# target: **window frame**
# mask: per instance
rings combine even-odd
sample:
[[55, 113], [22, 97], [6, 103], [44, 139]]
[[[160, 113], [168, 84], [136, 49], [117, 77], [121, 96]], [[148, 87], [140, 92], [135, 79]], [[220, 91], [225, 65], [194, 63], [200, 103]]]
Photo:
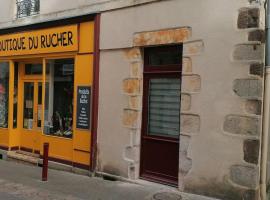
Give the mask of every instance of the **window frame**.
[[[156, 140], [169, 141], [178, 143], [177, 142], [179, 141], [179, 137], [171, 137], [155, 135], [150, 135], [148, 134], [149, 122], [149, 92], [150, 80], [154, 78], [179, 78], [180, 80], [180, 85], [182, 81], [182, 55], [183, 45], [181, 44], [177, 45], [163, 46], [146, 48], [144, 50], [144, 59], [145, 63], [143, 81], [143, 88], [142, 122], [142, 134], [143, 138], [146, 138]], [[180, 64], [170, 65], [154, 66], [149, 64], [149, 55], [150, 51], [148, 50], [151, 48], [151, 52], [169, 51], [176, 50], [179, 54]], [[180, 109], [179, 112], [179, 116], [181, 119], [181, 111]], [[180, 91], [180, 103], [181, 101], [181, 89]], [[181, 105], [180, 104], [180, 108], [181, 110]], [[179, 135], [180, 137], [180, 133], [179, 131]]]
[[[157, 73], [162, 72], [169, 73], [181, 73], [182, 69], [182, 56], [183, 46], [182, 44], [180, 45], [170, 45], [154, 47], [148, 47], [144, 49], [144, 73]], [[168, 52], [172, 52], [170, 51], [174, 51], [178, 52], [179, 56], [179, 64], [173, 64], [155, 65], [151, 65], [150, 62], [150, 55], [151, 53]]]
[[[76, 82], [75, 84], [76, 76], [76, 57], [74, 56], [65, 56], [63, 57], [49, 57], [45, 58], [45, 63], [46, 63], [45, 67], [43, 65], [43, 75], [42, 73], [43, 78], [42, 85], [44, 88], [43, 94], [42, 97], [43, 108], [42, 110], [43, 114], [42, 121], [42, 133], [44, 136], [51, 137], [61, 138], [64, 139], [71, 140], [74, 138], [74, 134], [76, 127], [75, 119], [76, 121], [75, 103], [74, 105], [76, 90], [75, 92], [76, 86]], [[72, 92], [73, 96], [72, 115], [72, 133], [71, 137], [62, 136], [60, 135], [56, 135], [55, 133], [51, 134], [47, 134], [44, 129], [45, 127], [45, 119], [46, 101], [46, 84], [49, 83], [47, 79], [47, 77], [51, 72], [49, 69], [49, 74], [47, 74], [47, 62], [51, 60], [73, 60], [73, 90]], [[55, 70], [55, 65], [54, 68]], [[45, 68], [45, 72], [44, 71]]]

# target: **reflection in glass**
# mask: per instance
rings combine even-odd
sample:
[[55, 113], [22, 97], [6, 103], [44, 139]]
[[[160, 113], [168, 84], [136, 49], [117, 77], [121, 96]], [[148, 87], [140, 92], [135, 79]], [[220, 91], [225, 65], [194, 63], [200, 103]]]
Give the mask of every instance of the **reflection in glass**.
[[44, 134], [72, 138], [73, 130], [73, 105], [74, 77], [74, 59], [59, 59], [57, 60], [49, 60], [47, 63], [48, 74], [46, 77], [45, 100], [44, 126]]
[[0, 127], [3, 128], [7, 128], [8, 126], [8, 107], [9, 89], [9, 63], [7, 62], [1, 62], [0, 65]]
[[25, 74], [28, 75], [42, 75], [42, 64], [25, 64]]
[[42, 84], [40, 81], [38, 84], [38, 98], [37, 113], [37, 127], [40, 128], [41, 128], [42, 118]]
[[23, 127], [26, 129], [33, 129], [33, 113], [34, 109], [33, 105], [34, 97], [34, 83], [32, 82], [25, 82], [24, 85], [24, 110], [23, 117], [24, 115], [23, 122]]

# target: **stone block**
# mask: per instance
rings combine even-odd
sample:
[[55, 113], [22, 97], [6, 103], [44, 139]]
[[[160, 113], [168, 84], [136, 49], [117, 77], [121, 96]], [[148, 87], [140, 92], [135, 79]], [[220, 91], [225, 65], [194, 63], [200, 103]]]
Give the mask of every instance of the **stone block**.
[[181, 133], [180, 138], [180, 152], [184, 152], [187, 153], [190, 142], [190, 138], [192, 137], [186, 135], [182, 135]]
[[7, 160], [7, 151], [5, 150], [1, 150], [0, 148], [0, 156], [1, 156], [3, 160]]
[[243, 195], [243, 200], [257, 200], [259, 196], [258, 194], [258, 190], [248, 190], [244, 192]]
[[230, 133], [240, 135], [255, 136], [259, 136], [260, 132], [260, 122], [259, 118], [253, 117], [242, 116], [236, 115], [228, 115], [227, 117], [226, 115], [225, 121], [223, 127], [224, 131]]
[[255, 3], [259, 3], [259, 1], [257, 0], [248, 0], [248, 1], [250, 4]]
[[187, 94], [181, 94], [181, 111], [186, 111], [190, 110], [191, 106], [191, 95]]
[[261, 100], [247, 100], [245, 104], [245, 109], [247, 113], [252, 114], [259, 115], [261, 114], [262, 104]]
[[255, 44], [239, 44], [241, 45], [236, 45], [233, 54], [233, 59], [236, 61], [250, 62], [259, 61], [259, 62], [263, 61], [264, 57], [264, 49], [263, 45]]
[[141, 142], [141, 129], [134, 129], [130, 130], [130, 146], [140, 146]]
[[128, 78], [123, 81], [123, 90], [125, 94], [132, 95], [140, 94], [141, 92], [141, 79], [135, 78]]
[[124, 151], [124, 156], [123, 154], [124, 160], [125, 160], [131, 163], [135, 163], [139, 161], [139, 158], [140, 148], [135, 146], [127, 146]]
[[164, 30], [155, 31], [136, 33], [134, 36], [133, 43], [135, 47], [149, 46], [153, 45], [170, 44], [181, 43], [186, 40], [191, 36], [191, 29], [187, 27], [182, 27], [184, 28], [179, 28]]
[[248, 41], [259, 41], [257, 42], [265, 43], [265, 31], [263, 30], [255, 30], [250, 32], [249, 31], [248, 37]]
[[237, 165], [235, 165], [230, 168], [230, 177], [233, 182], [241, 186], [247, 187], [255, 190], [259, 183], [259, 171], [257, 167], [245, 166]]
[[130, 74], [132, 78], [142, 78], [143, 74], [142, 69], [142, 64], [143, 66], [142, 62], [132, 62], [131, 64], [131, 68], [130, 72], [131, 72]]
[[142, 60], [142, 56], [140, 48], [130, 48], [132, 49], [125, 50], [125, 52], [127, 59], [132, 60], [130, 61], [138, 60], [136, 61], [140, 61]]
[[182, 83], [181, 90], [183, 93], [187, 93], [198, 92], [201, 90], [201, 77], [199, 75], [193, 74], [191, 75], [183, 75], [182, 78]]
[[256, 28], [260, 27], [259, 26], [260, 12], [259, 8], [243, 8], [239, 10], [238, 20], [237, 25], [239, 29]]
[[186, 56], [190, 56], [197, 55], [201, 54], [204, 48], [204, 44], [202, 40], [195, 40], [197, 41], [192, 41], [184, 43], [183, 48], [183, 55]]
[[188, 158], [186, 153], [184, 152], [180, 152], [179, 155], [179, 173], [180, 173], [185, 176], [190, 170], [192, 167], [192, 160], [189, 158]]
[[198, 133], [200, 130], [200, 117], [199, 115], [187, 114], [181, 114], [180, 119], [180, 128], [181, 128], [180, 132], [183, 133], [189, 134], [190, 133]]
[[128, 104], [130, 109], [141, 110], [142, 108], [142, 96], [129, 96], [128, 103], [130, 104]]
[[139, 164], [137, 163], [130, 163], [128, 167], [128, 177], [133, 180], [135, 180], [139, 178]]
[[135, 110], [128, 109], [124, 109], [123, 118], [123, 125], [127, 127], [133, 128], [137, 128], [139, 123], [139, 112]]
[[262, 63], [253, 63], [250, 65], [250, 69], [249, 71], [250, 75], [256, 75], [262, 77], [263, 77], [264, 71], [264, 64]]
[[191, 58], [187, 57], [184, 57], [182, 63], [182, 72], [183, 74], [187, 73], [191, 73], [192, 71], [192, 62]]
[[262, 97], [262, 80], [258, 79], [236, 79], [233, 84], [233, 91], [239, 96], [243, 98], [250, 99], [257, 99]]
[[254, 140], [248, 139], [244, 141], [243, 149], [244, 153], [244, 160], [247, 162], [255, 164], [258, 164], [259, 152], [260, 144], [259, 140]]

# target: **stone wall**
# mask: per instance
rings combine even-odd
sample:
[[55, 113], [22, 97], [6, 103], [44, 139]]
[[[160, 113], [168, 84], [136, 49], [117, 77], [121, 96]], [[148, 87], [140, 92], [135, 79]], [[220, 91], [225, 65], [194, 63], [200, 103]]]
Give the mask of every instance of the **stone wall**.
[[181, 102], [181, 117], [180, 154], [180, 165], [179, 167], [180, 185], [182, 185], [182, 177], [186, 175], [191, 168], [192, 160], [187, 156], [187, 151], [191, 134], [199, 132], [200, 126], [200, 117], [195, 113], [190, 112], [192, 96], [199, 92], [200, 92], [201, 84], [200, 75], [192, 73], [192, 56], [200, 54], [203, 50], [203, 43], [201, 40], [189, 41], [192, 31], [191, 27], [185, 27], [181, 28], [178, 28], [137, 33], [134, 34], [133, 45], [135, 47], [126, 50], [125, 54], [130, 63], [130, 75], [123, 82], [123, 92], [128, 98], [128, 104], [123, 111], [123, 125], [130, 130], [130, 144], [124, 149], [124, 158], [129, 164], [129, 171], [128, 175], [130, 179], [135, 179], [139, 178], [140, 147], [141, 127], [142, 103], [142, 97], [143, 87], [142, 83], [143, 73], [143, 62], [142, 53], [143, 47], [167, 44], [183, 44], [183, 59], [182, 63], [183, 67], [182, 75]]
[[241, 113], [237, 114], [234, 113], [225, 117], [224, 125], [223, 127], [226, 134], [232, 134], [236, 137], [240, 137], [243, 141], [243, 160], [238, 162], [240, 164], [232, 165], [230, 169], [230, 180], [237, 188], [246, 188], [247, 192], [252, 194], [244, 199], [258, 199], [259, 183], [259, 168], [260, 148], [262, 111], [263, 78], [264, 60], [264, 44], [265, 40], [264, 37], [263, 22], [264, 18], [262, 14], [263, 10], [260, 3], [258, 3], [239, 9], [238, 20], [237, 26], [239, 30], [244, 32], [248, 35], [246, 43], [236, 44], [233, 53], [233, 62], [240, 63], [244, 63], [250, 67], [247, 70], [247, 74], [242, 77], [234, 80], [232, 89], [237, 96], [242, 99], [244, 105]]
[[[113, 99], [114, 105], [121, 114], [120, 118], [108, 112], [104, 109], [100, 109], [99, 141], [104, 141], [112, 135], [122, 140], [117, 147], [117, 152], [113, 149], [103, 149], [108, 146], [112, 146], [109, 141], [100, 143], [100, 170], [103, 171], [103, 163], [109, 162], [113, 166], [118, 166], [121, 162], [121, 172], [131, 179], [137, 179], [139, 175], [142, 102], [143, 80], [143, 47], [153, 45], [183, 43], [183, 69], [181, 95], [181, 119], [179, 177], [179, 189], [183, 191], [215, 197], [222, 199], [245, 200], [254, 200], [258, 197], [259, 177], [261, 123], [263, 85], [264, 30], [263, 4], [257, 1], [242, 0], [238, 1], [219, 0], [219, 2], [212, 0], [170, 0], [103, 13], [101, 19], [101, 55], [111, 55], [110, 60], [101, 65], [103, 72], [101, 72], [102, 80], [109, 80], [117, 74], [120, 80], [117, 80], [118, 89], [115, 93]], [[114, 86], [114, 82], [100, 82], [103, 97], [111, 95], [108, 88]], [[122, 53], [121, 57], [125, 61], [118, 62], [119, 56], [112, 58], [116, 51]], [[102, 106], [111, 102], [103, 99]], [[170, 10], [170, 15], [165, 14], [164, 10]], [[123, 133], [117, 131], [121, 129]]]

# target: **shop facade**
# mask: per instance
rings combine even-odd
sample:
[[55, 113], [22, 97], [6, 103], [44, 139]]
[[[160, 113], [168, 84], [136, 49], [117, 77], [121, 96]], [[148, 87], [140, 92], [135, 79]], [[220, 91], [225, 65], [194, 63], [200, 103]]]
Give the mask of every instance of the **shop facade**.
[[[216, 0], [127, 0], [101, 1], [48, 0], [40, 2], [40, 11], [31, 17], [25, 13], [21, 19], [14, 19], [5, 12], [12, 8], [12, 1], [7, 1], [0, 9], [4, 14], [0, 20], [0, 148], [8, 151], [23, 150], [42, 155], [42, 146], [44, 142], [50, 142], [50, 156], [51, 160], [86, 169], [98, 174], [136, 181], [144, 180], [174, 186], [181, 191], [230, 200], [250, 200], [265, 199], [266, 189], [270, 182], [268, 137], [265, 128], [269, 126], [265, 96], [265, 80], [269, 73], [265, 69], [265, 0], [244, 0], [240, 1]], [[101, 13], [96, 15], [88, 13]]]
[[91, 146], [93, 121], [92, 103], [95, 102], [93, 85], [94, 79], [95, 48], [95, 29], [96, 25], [95, 16], [89, 15], [70, 19], [46, 23], [36, 24], [31, 26], [15, 28], [11, 30], [6, 30], [0, 36], [1, 94], [1, 115], [0, 148], [13, 151], [18, 150], [30, 152], [42, 156], [44, 143], [49, 143], [50, 146], [49, 153], [50, 160], [89, 170], [91, 166], [92, 151]]

